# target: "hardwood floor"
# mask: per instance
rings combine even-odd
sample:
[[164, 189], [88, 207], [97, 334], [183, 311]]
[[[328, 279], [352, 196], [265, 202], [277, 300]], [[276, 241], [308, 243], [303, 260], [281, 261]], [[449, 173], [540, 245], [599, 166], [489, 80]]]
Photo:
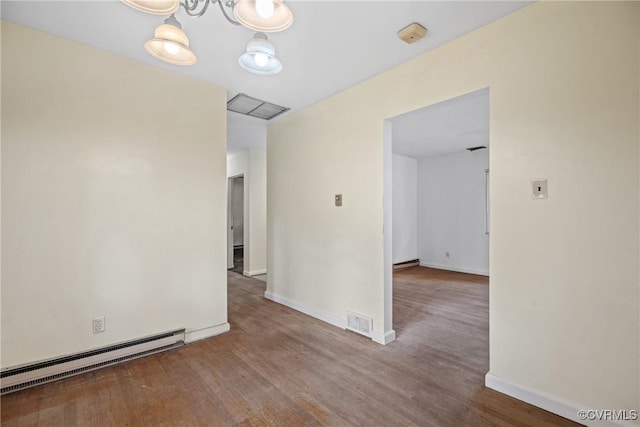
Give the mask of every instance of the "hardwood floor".
[[575, 423], [483, 387], [484, 376], [488, 369], [488, 284], [484, 277], [413, 267], [394, 274], [394, 326], [399, 338], [389, 346], [381, 346], [365, 338], [339, 329], [262, 298], [265, 283], [229, 272], [229, 316], [232, 332], [167, 352], [4, 396], [1, 400], [2, 426], [48, 425], [53, 426], [173, 426], [368, 426], [567, 426]]

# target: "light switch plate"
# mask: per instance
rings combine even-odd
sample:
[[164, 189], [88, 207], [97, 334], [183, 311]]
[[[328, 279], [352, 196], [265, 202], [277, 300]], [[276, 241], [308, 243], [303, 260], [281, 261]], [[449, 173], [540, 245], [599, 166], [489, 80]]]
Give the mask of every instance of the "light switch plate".
[[548, 187], [546, 179], [539, 179], [537, 180], [532, 180], [532, 198], [537, 199], [548, 199]]
[[342, 195], [340, 194], [336, 194], [335, 197], [335, 206], [342, 206]]

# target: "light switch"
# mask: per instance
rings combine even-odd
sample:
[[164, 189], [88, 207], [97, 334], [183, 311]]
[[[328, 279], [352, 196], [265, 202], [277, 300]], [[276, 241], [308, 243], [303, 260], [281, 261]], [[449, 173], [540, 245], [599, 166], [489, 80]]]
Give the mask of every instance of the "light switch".
[[537, 199], [548, 199], [547, 179], [541, 179], [539, 180], [532, 180], [532, 198]]
[[342, 206], [342, 195], [340, 194], [336, 194], [335, 197], [335, 206]]

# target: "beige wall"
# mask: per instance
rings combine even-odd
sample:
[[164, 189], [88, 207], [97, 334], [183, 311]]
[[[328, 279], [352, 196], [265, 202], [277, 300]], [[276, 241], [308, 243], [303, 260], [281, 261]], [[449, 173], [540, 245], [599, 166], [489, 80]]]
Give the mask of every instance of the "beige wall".
[[[638, 409], [640, 405], [639, 376], [639, 118], [639, 4], [635, 2], [544, 2], [535, 4], [276, 123], [269, 127], [268, 141], [268, 292], [312, 312], [340, 319], [348, 309], [372, 315], [376, 330], [384, 329], [383, 214], [383, 121], [387, 118], [486, 87], [490, 87], [491, 147], [491, 286], [490, 375], [521, 388], [584, 408]], [[549, 179], [549, 200], [533, 200], [530, 195], [530, 180], [537, 178]], [[333, 194], [344, 194], [344, 207], [333, 207]]]
[[[2, 367], [9, 366], [80, 351], [180, 327], [186, 327], [191, 340], [227, 330], [225, 255], [226, 217], [226, 135], [225, 90], [73, 42], [4, 22], [2, 33]], [[106, 315], [106, 333], [92, 335], [91, 317]]]

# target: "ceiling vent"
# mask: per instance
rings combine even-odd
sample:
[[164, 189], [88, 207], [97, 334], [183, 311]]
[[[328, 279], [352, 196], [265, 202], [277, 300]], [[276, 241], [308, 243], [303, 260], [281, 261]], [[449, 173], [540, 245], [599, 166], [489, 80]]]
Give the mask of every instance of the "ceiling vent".
[[227, 110], [238, 113], [266, 120], [270, 120], [279, 115], [291, 109], [274, 104], [240, 93], [227, 102]]
[[427, 33], [427, 29], [420, 24], [415, 22], [407, 26], [402, 29], [397, 33], [399, 38], [409, 44], [411, 44], [423, 38]]

